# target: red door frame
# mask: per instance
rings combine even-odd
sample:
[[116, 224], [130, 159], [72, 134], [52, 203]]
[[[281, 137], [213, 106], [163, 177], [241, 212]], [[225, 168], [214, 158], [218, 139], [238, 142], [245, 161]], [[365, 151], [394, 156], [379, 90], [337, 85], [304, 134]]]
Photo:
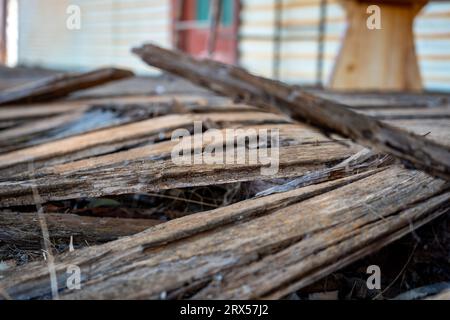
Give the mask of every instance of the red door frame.
[[[189, 53], [198, 57], [206, 57], [207, 42], [209, 31], [209, 25], [201, 26], [195, 24], [196, 18], [196, 0], [172, 0], [171, 14], [172, 42], [175, 48], [178, 42], [178, 49]], [[238, 35], [240, 22], [241, 0], [233, 0], [233, 20], [231, 26], [227, 27], [219, 26], [217, 32], [217, 38], [214, 59], [229, 63], [236, 64], [238, 61]], [[183, 5], [181, 19], [184, 23], [184, 27], [178, 31], [176, 28], [177, 1], [182, 1]]]

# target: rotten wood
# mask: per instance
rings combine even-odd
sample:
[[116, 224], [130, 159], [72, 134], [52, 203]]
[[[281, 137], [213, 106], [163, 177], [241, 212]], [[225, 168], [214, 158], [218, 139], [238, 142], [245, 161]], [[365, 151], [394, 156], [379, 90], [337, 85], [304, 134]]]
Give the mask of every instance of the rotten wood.
[[[327, 182], [261, 198], [244, 201], [225, 207], [180, 218], [151, 228], [139, 234], [102, 245], [79, 250], [56, 257], [55, 265], [58, 284], [65, 284], [67, 265], [80, 265], [82, 276], [82, 290], [71, 291], [60, 285], [60, 297], [64, 299], [109, 299], [120, 298], [135, 299], [182, 298], [254, 299], [261, 298], [280, 298], [313, 282], [395, 240], [443, 213], [448, 212], [450, 197], [449, 184], [439, 179], [434, 179], [423, 173], [394, 166], [334, 181]], [[8, 273], [0, 282], [1, 291], [15, 299], [36, 299], [48, 297], [51, 291], [46, 262], [33, 262]]]
[[450, 300], [450, 290], [446, 290], [433, 296], [427, 298], [427, 300], [443, 300], [447, 301]]
[[134, 76], [131, 71], [112, 68], [105, 68], [83, 73], [70, 73], [51, 76], [47, 78], [9, 89], [0, 93], [0, 105], [20, 103], [27, 103], [47, 101], [59, 98], [64, 97], [76, 91], [93, 87], [110, 82]]
[[210, 24], [207, 47], [208, 57], [211, 58], [214, 56], [216, 45], [218, 33], [218, 30], [220, 23], [222, 5], [222, 1], [220, 0], [214, 0], [210, 1]]
[[[72, 236], [74, 245], [88, 243], [91, 245], [111, 241], [121, 237], [135, 234], [160, 223], [161, 221], [150, 219], [135, 219], [81, 216], [72, 214], [45, 213], [44, 217], [46, 221], [49, 232], [50, 240], [53, 244], [64, 244], [68, 245]], [[5, 245], [12, 245], [17, 248], [23, 250], [41, 249], [42, 233], [37, 213], [22, 213], [0, 212], [0, 246]]]
[[261, 112], [234, 112], [224, 113], [189, 114], [173, 114], [149, 119], [86, 133], [27, 148], [25, 148], [0, 155], [0, 177], [11, 176], [26, 170], [30, 162], [34, 162], [35, 168], [68, 162], [92, 156], [100, 155], [116, 151], [125, 148], [131, 148], [142, 143], [150, 143], [163, 137], [165, 139], [170, 138], [171, 131], [180, 128], [191, 128], [195, 121], [209, 121], [221, 124], [239, 123], [244, 124], [279, 123], [286, 123], [290, 121], [279, 115]]
[[365, 146], [374, 148], [378, 152], [390, 154], [400, 159], [409, 166], [425, 171], [431, 175], [450, 180], [450, 148], [397, 128], [367, 116], [354, 112], [344, 105], [317, 97], [297, 87], [293, 87], [279, 82], [252, 75], [243, 69], [211, 60], [197, 60], [183, 53], [165, 49], [149, 44], [132, 50], [148, 64], [182, 77], [216, 92], [247, 103], [265, 108], [278, 108], [296, 120], [307, 123], [322, 130], [326, 134], [335, 133], [351, 139]]
[[[254, 164], [246, 161], [246, 154], [238, 154], [234, 164], [194, 164], [178, 165], [173, 162], [170, 155], [173, 145], [169, 142], [161, 146], [157, 145], [153, 148], [134, 151], [129, 160], [125, 160], [131, 155], [110, 156], [99, 161], [95, 159], [86, 168], [82, 167], [88, 160], [77, 163], [47, 169], [36, 173], [36, 179], [30, 179], [29, 173], [25, 173], [21, 176], [0, 182], [0, 206], [5, 207], [34, 204], [34, 200], [31, 186], [36, 186], [43, 201], [53, 201], [85, 197], [99, 197], [105, 195], [111, 195], [156, 192], [161, 190], [259, 180], [266, 177], [261, 175], [261, 168], [269, 166], [259, 162]], [[279, 170], [266, 178], [270, 179], [290, 177], [296, 177], [312, 171], [322, 169], [351, 156], [359, 147], [349, 148], [336, 143], [319, 143], [281, 147], [279, 151]], [[223, 157], [223, 152], [216, 155]]]

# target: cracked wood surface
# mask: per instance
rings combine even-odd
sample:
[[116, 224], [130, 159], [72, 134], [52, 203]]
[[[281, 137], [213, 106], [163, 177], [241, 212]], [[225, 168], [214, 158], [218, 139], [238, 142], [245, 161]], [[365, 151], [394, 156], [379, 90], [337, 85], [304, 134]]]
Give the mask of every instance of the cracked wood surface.
[[[40, 134], [49, 130], [33, 127], [50, 114], [63, 119], [72, 112], [83, 113], [96, 107], [107, 106], [120, 110], [157, 110], [156, 114], [148, 113], [145, 120], [136, 118], [127, 123], [69, 135], [61, 139], [51, 133], [45, 143], [30, 137], [33, 146], [9, 152], [0, 153], [0, 207], [34, 205], [31, 187], [36, 186], [42, 202], [133, 193], [157, 192], [168, 189], [264, 180], [259, 165], [203, 165], [180, 167], [170, 161], [170, 152], [176, 143], [170, 140], [170, 132], [177, 127], [192, 129], [193, 120], [203, 120], [205, 128], [280, 129], [280, 173], [267, 179], [293, 177], [287, 183], [261, 192], [254, 198], [210, 211], [191, 214], [152, 227], [138, 234], [100, 245], [57, 256], [58, 280], [63, 298], [127, 298], [244, 298], [280, 298], [319, 279], [380, 248], [440, 215], [448, 212], [450, 195], [448, 183], [415, 170], [408, 170], [394, 163], [392, 158], [369, 151], [344, 139], [333, 140], [307, 125], [291, 122], [283, 116], [260, 111], [249, 105], [233, 103], [227, 99], [204, 94], [166, 94], [159, 96], [119, 96], [120, 90], [111, 90], [118, 96], [61, 101], [44, 105], [24, 105], [17, 108], [18, 123], [6, 126], [12, 130], [30, 130]], [[392, 124], [449, 147], [450, 123], [446, 116], [437, 120], [436, 115], [446, 115], [445, 99], [437, 96], [428, 102], [440, 106], [431, 110], [420, 96], [361, 95], [324, 94], [352, 102], [353, 109], [383, 118]], [[67, 240], [68, 233], [100, 239], [108, 234], [112, 240], [118, 230], [131, 234], [147, 228], [139, 219], [115, 219], [59, 214], [48, 214], [52, 234], [61, 240]], [[0, 274], [0, 297], [3, 291], [17, 299], [50, 298], [49, 275], [45, 263], [37, 261]], [[30, 222], [36, 213], [8, 213], [3, 209], [0, 215], [0, 235], [9, 242], [26, 245], [28, 232], [30, 246], [39, 245], [39, 234]], [[78, 264], [82, 270], [82, 291], [74, 292], [63, 289], [69, 264]], [[14, 107], [0, 107], [0, 120], [14, 119]], [[35, 179], [31, 179], [27, 164], [31, 158], [35, 165]], [[403, 103], [413, 107], [404, 111], [393, 110]], [[95, 225], [108, 220], [112, 229]], [[203, 133], [204, 144], [210, 141], [207, 133]], [[86, 222], [86, 228], [76, 227]], [[190, 137], [182, 141], [190, 144]]]
[[[170, 298], [279, 298], [294, 289], [298, 289], [371, 252], [377, 247], [388, 243], [448, 210], [450, 197], [448, 185], [445, 181], [432, 178], [422, 173], [393, 166], [388, 168], [256, 199], [252, 199], [214, 210], [195, 214], [156, 226], [134, 236], [127, 237], [110, 243], [65, 254], [57, 258], [56, 267], [61, 298], [70, 299], [116, 299], [125, 298], [158, 299], [163, 292]], [[50, 293], [48, 270], [43, 263], [31, 263], [10, 273], [0, 281], [0, 288], [10, 296], [17, 299], [46, 298]], [[69, 264], [77, 264], [82, 270], [82, 289], [76, 292], [65, 290], [66, 269]]]

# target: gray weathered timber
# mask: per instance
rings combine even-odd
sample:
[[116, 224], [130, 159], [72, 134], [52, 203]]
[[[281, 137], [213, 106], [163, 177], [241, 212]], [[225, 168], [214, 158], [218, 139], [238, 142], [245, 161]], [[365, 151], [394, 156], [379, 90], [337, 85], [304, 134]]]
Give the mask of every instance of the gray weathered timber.
[[112, 68], [106, 68], [84, 73], [72, 73], [60, 74], [46, 78], [17, 87], [14, 87], [0, 93], [0, 105], [18, 103], [26, 103], [48, 101], [66, 96], [71, 93], [76, 91], [93, 87], [110, 82], [131, 77], [134, 75], [131, 71]]

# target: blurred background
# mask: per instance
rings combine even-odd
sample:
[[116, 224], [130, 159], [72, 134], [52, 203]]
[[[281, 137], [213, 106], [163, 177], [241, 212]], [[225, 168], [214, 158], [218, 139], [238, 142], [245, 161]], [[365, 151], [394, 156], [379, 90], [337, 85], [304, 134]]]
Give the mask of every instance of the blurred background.
[[[196, 56], [203, 57], [208, 55], [208, 42], [211, 35], [212, 0], [0, 0], [0, 61], [8, 67], [22, 66], [64, 70], [84, 70], [106, 65], [112, 65], [129, 68], [142, 75], [159, 73], [146, 66], [130, 53], [130, 49], [145, 42], [153, 42], [165, 47], [178, 48]], [[220, 23], [217, 29], [213, 58], [242, 66], [255, 73], [295, 84], [329, 86], [349, 20], [341, 0], [221, 0], [220, 5]], [[450, 91], [450, 1], [428, 2], [415, 19], [413, 27], [417, 57], [423, 89]], [[68, 25], [68, 19], [79, 18], [79, 26]]]

